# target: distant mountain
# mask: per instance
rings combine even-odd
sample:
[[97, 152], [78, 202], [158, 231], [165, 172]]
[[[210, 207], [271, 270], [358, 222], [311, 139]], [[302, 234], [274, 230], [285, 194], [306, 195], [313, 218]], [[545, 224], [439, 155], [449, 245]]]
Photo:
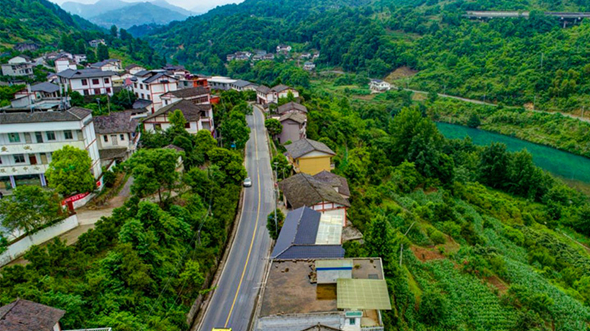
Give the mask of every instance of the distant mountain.
[[[78, 15], [87, 19], [91, 19], [106, 13], [109, 12], [132, 7], [142, 4], [149, 4], [178, 13], [186, 17], [194, 15], [194, 13], [185, 9], [171, 4], [164, 0], [157, 0], [141, 2], [128, 2], [120, 0], [100, 0], [93, 4], [85, 4], [71, 1], [63, 3], [61, 7], [70, 13]], [[142, 23], [149, 23], [149, 21], [146, 17]]]
[[188, 16], [164, 7], [159, 6], [149, 2], [142, 2], [114, 10], [109, 11], [93, 17], [89, 18], [93, 23], [107, 28], [113, 25], [122, 28], [127, 29], [133, 26], [151, 24], [164, 25], [174, 21], [180, 21], [185, 20]]
[[100, 0], [93, 4], [84, 4], [76, 2], [66, 2], [61, 5], [63, 9], [73, 14], [78, 15], [84, 18], [88, 19], [106, 12], [123, 8], [133, 4], [119, 0]]

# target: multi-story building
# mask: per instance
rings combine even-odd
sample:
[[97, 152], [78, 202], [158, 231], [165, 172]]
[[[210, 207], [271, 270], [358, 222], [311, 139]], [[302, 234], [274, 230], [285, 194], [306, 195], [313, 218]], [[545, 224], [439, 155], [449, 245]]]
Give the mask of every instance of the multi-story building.
[[61, 57], [63, 58], [56, 59], [55, 62], [55, 72], [58, 73], [68, 69], [75, 70], [77, 70], [76, 62], [73, 60], [66, 57]]
[[192, 101], [188, 100], [181, 100], [163, 107], [154, 113], [148, 116], [143, 120], [143, 124], [145, 131], [152, 132], [159, 130], [165, 130], [171, 126], [169, 119], [170, 114], [176, 110], [181, 110], [186, 121], [185, 128], [189, 133], [194, 134], [201, 130], [206, 130], [214, 133], [214, 128], [213, 113], [211, 104], [196, 104]]
[[10, 59], [7, 64], [1, 64], [2, 71], [2, 75], [15, 77], [22, 76], [33, 76], [33, 64], [31, 63], [31, 59], [27, 56], [23, 55], [19, 55]]
[[100, 95], [104, 94], [113, 95], [113, 79], [117, 77], [117, 73], [110, 71], [103, 71], [99, 69], [82, 69], [76, 70], [68, 69], [57, 74], [60, 79], [61, 83], [68, 87], [72, 91], [76, 91], [85, 96], [92, 95]]
[[194, 87], [190, 88], [186, 88], [168, 92], [160, 96], [162, 101], [163, 101], [163, 105], [166, 106], [181, 100], [189, 100], [196, 104], [210, 104], [210, 89], [207, 87]]
[[102, 61], [101, 61], [90, 65], [90, 68], [95, 69], [99, 69], [103, 71], [112, 71], [116, 72], [123, 71], [122, 66], [121, 60], [117, 59], [107, 59]]
[[132, 89], [137, 98], [150, 101], [151, 105], [148, 108], [152, 114], [154, 113], [164, 106], [162, 101], [161, 96], [171, 91], [176, 91], [178, 88], [178, 79], [167, 74], [162, 70], [154, 70], [150, 71], [141, 71], [136, 73], [133, 82]]
[[[34, 185], [47, 186], [47, 181], [44, 175], [51, 161], [52, 153], [66, 145], [72, 146], [87, 151], [92, 161], [92, 168], [88, 169], [100, 183], [102, 174], [91, 109], [74, 107], [67, 110], [45, 111], [32, 111], [28, 108], [4, 110], [0, 115], [0, 190], [4, 193], [15, 187], [22, 185]], [[103, 185], [99, 183], [99, 188]]]
[[135, 152], [140, 138], [140, 133], [136, 131], [139, 120], [133, 116], [133, 111], [124, 111], [120, 112], [113, 112], [107, 115], [94, 117], [94, 125], [97, 138], [98, 146], [102, 166], [109, 167], [113, 161], [123, 161]]

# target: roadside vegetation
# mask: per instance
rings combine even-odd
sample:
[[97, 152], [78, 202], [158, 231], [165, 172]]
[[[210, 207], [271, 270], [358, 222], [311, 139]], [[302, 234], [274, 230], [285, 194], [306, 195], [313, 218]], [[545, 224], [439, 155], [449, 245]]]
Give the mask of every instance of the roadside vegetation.
[[[80, 236], [74, 245], [55, 239], [43, 247], [35, 246], [24, 255], [29, 264], [2, 268], [0, 272], [0, 306], [19, 297], [66, 310], [68, 314], [59, 322], [67, 329], [111, 327], [115, 330], [187, 330], [187, 314], [198, 295], [205, 292], [222, 253], [235, 216], [242, 182], [246, 175], [240, 150], [234, 151], [219, 147], [208, 131], [201, 131], [196, 135], [190, 135], [185, 129], [185, 119], [179, 110], [171, 115], [172, 128], [146, 135], [145, 146], [121, 166], [123, 170], [133, 175], [132, 195], [123, 207], [115, 209], [112, 215], [97, 222], [95, 228]], [[183, 149], [162, 148], [172, 143]], [[184, 167], [184, 173], [176, 172], [180, 167]]]
[[590, 300], [588, 289], [590, 258], [590, 248], [571, 238], [577, 237], [584, 243], [590, 234], [590, 207], [587, 196], [568, 187], [533, 165], [531, 155], [526, 152], [508, 153], [504, 145], [496, 144], [486, 147], [475, 146], [468, 140], [447, 140], [439, 132], [427, 115], [432, 104], [404, 105], [404, 95], [392, 96], [390, 107], [377, 107], [371, 103], [353, 102], [321, 92], [305, 102], [309, 110], [308, 137], [325, 143], [336, 151], [336, 172], [346, 177], [352, 189], [349, 219], [365, 236], [365, 243], [349, 242], [344, 245], [348, 256], [382, 256], [395, 310], [385, 314], [386, 325], [396, 330], [581, 330], [590, 322]]

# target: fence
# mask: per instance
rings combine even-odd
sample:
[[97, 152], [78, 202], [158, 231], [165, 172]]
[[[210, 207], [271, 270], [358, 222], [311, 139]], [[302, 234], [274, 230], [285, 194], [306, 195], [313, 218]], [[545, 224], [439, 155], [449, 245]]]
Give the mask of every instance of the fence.
[[39, 231], [33, 234], [23, 238], [18, 241], [11, 244], [4, 253], [0, 254], [0, 267], [5, 265], [25, 254], [32, 246], [41, 244], [70, 230], [75, 228], [79, 225], [77, 215], [74, 214], [60, 222]]

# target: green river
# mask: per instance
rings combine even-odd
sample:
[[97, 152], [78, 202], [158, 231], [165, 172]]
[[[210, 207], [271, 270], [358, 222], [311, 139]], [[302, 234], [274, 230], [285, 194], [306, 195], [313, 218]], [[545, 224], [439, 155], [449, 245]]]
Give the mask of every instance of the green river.
[[504, 143], [509, 151], [518, 151], [525, 149], [532, 154], [534, 163], [541, 168], [564, 180], [569, 184], [579, 188], [586, 192], [590, 192], [590, 159], [553, 148], [525, 141], [520, 139], [483, 130], [470, 128], [463, 126], [444, 123], [437, 123], [438, 128], [445, 137], [453, 139], [462, 139], [469, 135], [475, 145], [488, 145], [494, 142]]

